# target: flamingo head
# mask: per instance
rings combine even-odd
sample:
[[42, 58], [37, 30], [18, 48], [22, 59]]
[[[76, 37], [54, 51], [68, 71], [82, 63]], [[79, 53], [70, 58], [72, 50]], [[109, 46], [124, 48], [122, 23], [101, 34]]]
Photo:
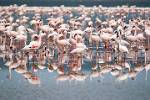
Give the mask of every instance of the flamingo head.
[[36, 34], [35, 33], [32, 37], [33, 40], [35, 41], [39, 40], [39, 36]]

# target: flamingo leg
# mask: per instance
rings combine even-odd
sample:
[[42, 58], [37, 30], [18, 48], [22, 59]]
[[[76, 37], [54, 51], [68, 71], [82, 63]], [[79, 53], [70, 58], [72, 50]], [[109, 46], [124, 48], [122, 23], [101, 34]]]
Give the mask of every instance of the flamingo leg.
[[145, 60], [145, 65], [147, 62], [146, 54], [147, 56], [147, 54], [145, 50], [145, 56], [144, 54], [145, 58], [144, 56]]
[[145, 80], [147, 80], [147, 73], [148, 71], [146, 69], [146, 73]]
[[148, 50], [149, 48], [149, 42], [150, 42], [149, 38], [150, 36], [148, 36]]
[[96, 49], [98, 52], [99, 46], [99, 42], [96, 42]]

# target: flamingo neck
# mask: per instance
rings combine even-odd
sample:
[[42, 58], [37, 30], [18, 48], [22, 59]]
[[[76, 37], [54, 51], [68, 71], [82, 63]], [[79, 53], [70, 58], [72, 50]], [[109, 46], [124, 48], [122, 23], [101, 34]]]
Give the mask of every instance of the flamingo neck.
[[13, 44], [13, 37], [10, 37], [10, 46], [14, 45]]
[[39, 45], [41, 45], [42, 40], [42, 36], [40, 34], [39, 36]]

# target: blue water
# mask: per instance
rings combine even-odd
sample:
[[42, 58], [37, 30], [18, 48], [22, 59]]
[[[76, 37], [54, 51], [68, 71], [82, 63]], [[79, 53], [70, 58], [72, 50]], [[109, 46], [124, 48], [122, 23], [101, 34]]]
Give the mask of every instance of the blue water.
[[137, 80], [131, 80], [129, 79], [125, 81], [121, 82], [116, 81], [116, 79], [109, 74], [104, 75], [104, 78], [96, 78], [92, 80], [88, 79], [87, 78], [84, 82], [70, 81], [61, 82], [57, 83], [55, 79], [57, 75], [56, 73], [50, 73], [45, 70], [39, 71], [35, 74], [40, 77], [41, 81], [42, 82], [40, 86], [37, 86], [29, 84], [27, 80], [23, 78], [23, 76], [13, 71], [13, 78], [10, 80], [6, 78], [7, 74], [8, 74], [8, 70], [5, 69], [0, 71], [0, 100], [61, 100], [111, 100], [149, 100], [150, 96], [149, 94], [150, 92], [150, 72], [148, 78], [146, 82], [144, 78], [145, 77], [145, 73], [144, 71], [139, 74], [136, 79]]
[[130, 5], [128, 6], [135, 5], [141, 7], [147, 7], [145, 6], [149, 7], [150, 5], [150, 0], [0, 0], [0, 5], [2, 6], [6, 6], [10, 5], [15, 4], [19, 5], [26, 4], [29, 6], [58, 6], [62, 5], [69, 6], [77, 6], [81, 5], [90, 6], [96, 6], [100, 5], [107, 6], [111, 6], [126, 5]]
[[[41, 85], [39, 86], [30, 84], [22, 75], [17, 73], [14, 71], [12, 71], [12, 78], [10, 81], [7, 77], [8, 73], [8, 70], [6, 66], [4, 66], [4, 61], [3, 63], [1, 58], [0, 61], [0, 66], [3, 70], [0, 70], [0, 100], [61, 100], [112, 100], [150, 100], [150, 94], [149, 96], [150, 90], [150, 73], [148, 73], [148, 78], [146, 82], [145, 77], [145, 71], [140, 72], [137, 76], [135, 80], [128, 79], [120, 82], [116, 80], [117, 79], [108, 73], [102, 77], [95, 78], [91, 80], [88, 78], [84, 81], [83, 82], [73, 81], [57, 82], [55, 78], [59, 75], [56, 72], [50, 73], [46, 70], [40, 70], [36, 73], [35, 73], [41, 80]], [[33, 0], [27, 0], [23, 2], [19, 1], [16, 2], [19, 5], [25, 3], [26, 3], [31, 6], [33, 5], [42, 6], [50, 6], [56, 4], [54, 3], [47, 3], [50, 1], [38, 1], [40, 2], [36, 3], [35, 4]], [[83, 65], [83, 69], [85, 73], [90, 73], [90, 63], [86, 61]], [[14, 4], [15, 0], [0, 0], [0, 5], [7, 5]], [[73, 6], [79, 5], [75, 3], [71, 3], [71, 5], [69, 5], [69, 2], [66, 2], [65, 5]], [[136, 17], [136, 15], [132, 16], [132, 14], [130, 14], [126, 17], [129, 18]], [[107, 17], [98, 15], [101, 19]], [[143, 5], [149, 5], [150, 3], [146, 3]], [[89, 2], [90, 3], [87, 4], [92, 5], [94, 4]], [[57, 5], [63, 4], [64, 3], [59, 2], [61, 3]], [[44, 15], [42, 17], [44, 20]], [[142, 5], [142, 3], [140, 4], [138, 5]]]
[[[92, 80], [88, 77], [85, 81], [81, 82], [73, 80], [73, 81], [67, 80], [69, 81], [60, 82], [56, 81], [56, 79], [58, 75], [56, 72], [50, 73], [46, 70], [39, 70], [39, 71], [35, 73], [40, 79], [41, 81], [41, 85], [33, 85], [28, 82], [22, 75], [14, 71], [12, 71], [12, 78], [11, 80], [7, 78], [8, 72], [8, 71], [7, 67], [3, 65], [2, 59], [0, 59], [1, 66], [2, 70], [0, 70], [0, 100], [51, 100], [100, 100], [149, 100], [150, 96], [149, 94], [150, 92], [150, 73], [148, 73], [148, 78], [146, 82], [145, 77], [145, 71], [140, 72], [137, 76], [135, 80], [128, 79], [124, 81], [117, 81], [115, 77], [114, 77], [109, 73], [102, 76], [104, 77], [93, 78]], [[86, 60], [83, 65], [83, 72], [89, 74], [90, 72], [89, 67], [90, 69], [90, 63]]]

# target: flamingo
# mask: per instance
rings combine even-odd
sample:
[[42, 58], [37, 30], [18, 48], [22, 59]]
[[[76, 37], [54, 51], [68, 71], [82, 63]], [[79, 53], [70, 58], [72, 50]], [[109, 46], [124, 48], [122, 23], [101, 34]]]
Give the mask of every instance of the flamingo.
[[69, 40], [63, 39], [60, 40], [59, 38], [64, 35], [58, 35], [56, 42], [58, 43], [58, 45], [62, 46], [66, 46], [70, 45]]
[[[28, 57], [29, 59], [39, 57], [37, 60], [39, 65], [35, 68], [38, 69], [44, 70], [46, 64], [47, 59], [51, 61], [55, 55], [58, 49], [58, 62], [62, 62], [57, 64], [52, 61], [48, 66], [47, 70], [52, 73], [55, 69], [60, 75], [55, 79], [59, 81], [71, 80], [84, 81], [88, 76], [79, 72], [81, 71], [83, 62], [83, 57], [90, 58], [87, 54], [92, 49], [88, 49], [86, 43], [84, 39], [88, 38], [90, 43], [96, 42], [97, 51], [98, 50], [99, 42], [104, 42], [106, 48], [112, 46], [111, 50], [115, 47], [115, 51], [120, 51], [117, 53], [128, 53], [128, 57], [133, 55], [131, 49], [138, 51], [144, 48], [145, 50], [145, 62], [144, 66], [137, 66], [132, 70], [130, 63], [126, 61], [122, 62], [117, 65], [108, 66], [102, 67], [100, 71], [98, 69], [100, 68], [97, 65], [91, 68], [90, 78], [98, 77], [103, 74], [110, 72], [112, 76], [116, 76], [118, 80], [122, 81], [128, 78], [134, 79], [139, 73], [145, 69], [146, 73], [145, 80], [147, 80], [147, 76], [149, 69], [149, 64], [147, 64], [147, 52], [149, 49], [149, 40], [150, 32], [149, 19], [137, 18], [131, 19], [128, 24], [125, 21], [129, 13], [135, 13], [140, 12], [140, 14], [145, 13], [146, 17], [149, 11], [148, 9], [140, 9], [134, 6], [130, 7], [131, 8], [124, 6], [115, 8], [107, 9], [104, 7], [99, 6], [99, 7], [94, 6], [92, 10], [87, 8], [83, 6], [73, 9], [71, 8], [67, 8], [63, 6], [59, 7], [55, 7], [51, 9], [48, 7], [41, 7], [37, 11], [38, 7], [26, 7], [26, 5], [20, 6], [14, 6], [16, 5], [8, 7], [2, 7], [0, 14], [1, 18], [0, 23], [0, 41], [2, 45], [0, 47], [1, 51], [1, 55], [6, 62], [5, 65], [9, 67], [10, 78], [11, 76], [11, 71], [13, 68], [17, 72], [22, 74], [32, 84], [40, 84], [40, 79], [32, 73], [27, 71], [26, 64], [28, 60], [27, 58], [22, 60], [24, 57], [24, 53], [29, 53]], [[76, 73], [71, 74], [65, 73], [63, 64], [69, 60], [70, 66], [70, 70]], [[106, 62], [102, 59], [98, 57], [98, 51], [96, 53], [96, 63], [103, 64]], [[16, 44], [18, 39], [20, 43], [24, 42], [25, 46], [19, 51]], [[46, 11], [51, 18], [44, 18], [49, 22], [42, 24], [46, 21], [42, 19], [42, 13], [45, 13]], [[97, 16], [98, 13], [103, 14], [108, 17], [105, 21], [101, 20], [100, 16]], [[33, 12], [34, 16], [30, 19], [25, 15], [29, 12]], [[21, 17], [17, 19], [13, 17], [14, 13], [19, 15]], [[128, 73], [120, 73], [126, 68], [128, 68]], [[28, 42], [28, 37], [32, 38], [30, 43], [26, 45], [26, 42]], [[32, 30], [32, 28], [28, 28], [28, 24], [34, 25]], [[147, 40], [147, 47], [144, 47], [145, 43], [143, 41]], [[12, 58], [16, 54], [16, 61]], [[77, 11], [78, 15], [71, 13]], [[111, 54], [113, 51], [109, 51], [111, 52], [109, 57], [111, 58]], [[66, 19], [61, 15], [65, 15]], [[35, 62], [33, 63], [34, 67], [35, 67]], [[41, 48], [44, 46], [46, 49]], [[8, 40], [8, 39], [10, 40], [10, 45]], [[33, 50], [33, 56], [31, 54]], [[135, 52], [136, 55], [139, 52]], [[6, 37], [3, 39], [4, 35]], [[8, 60], [7, 55], [9, 55]], [[89, 60], [92, 61], [92, 59]]]
[[22, 74], [27, 72], [27, 69], [26, 71], [25, 66], [21, 65], [16, 68], [15, 69], [16, 72]]
[[119, 42], [121, 45], [125, 45], [129, 46], [131, 44], [125, 40], [121, 39], [120, 40], [116, 40], [118, 44]]
[[149, 26], [145, 26], [145, 32], [148, 37], [148, 47], [149, 45], [150, 39], [149, 41], [150, 33], [150, 27]]
[[33, 75], [34, 74], [28, 71], [24, 73], [23, 72], [23, 76], [27, 79], [31, 78]]
[[73, 49], [70, 53], [82, 53], [88, 48], [84, 47], [82, 48], [77, 48]]
[[36, 40], [34, 40], [29, 43], [29, 45], [24, 45], [26, 46], [22, 49], [25, 50], [35, 49], [35, 50], [40, 48], [41, 46], [41, 38], [43, 38], [39, 35], [33, 35], [33, 39], [34, 37], [38, 39]]
[[30, 28], [26, 28], [26, 30], [30, 35], [31, 33], [31, 35], [36, 33], [36, 31]]
[[129, 76], [128, 77], [133, 79], [137, 76], [138, 72], [136, 71], [129, 71]]
[[108, 73], [113, 69], [110, 67], [105, 67], [101, 69], [99, 73], [100, 73], [100, 75]]
[[15, 31], [11, 31], [7, 30], [8, 31], [5, 31], [7, 35], [11, 37], [12, 35], [12, 37], [16, 37], [19, 33]]
[[84, 81], [87, 77], [88, 76], [82, 73], [76, 73], [72, 75], [73, 79], [77, 80], [78, 81]]
[[49, 25], [43, 25], [39, 27], [40, 29], [41, 30], [47, 33], [51, 30], [50, 29]]
[[32, 77], [28, 78], [29, 83], [33, 84], [34, 85], [40, 85], [41, 84], [40, 79], [36, 76], [30, 76]]
[[59, 75], [56, 79], [58, 81], [66, 81], [70, 79], [70, 76], [67, 74], [63, 74]]
[[53, 72], [54, 70], [53, 66], [50, 64], [48, 64], [48, 69], [47, 67], [48, 72]]
[[128, 73], [124, 74], [119, 74], [121, 75], [117, 76], [117, 80], [120, 81], [126, 80], [128, 77]]
[[102, 40], [107, 40], [108, 41], [112, 39], [112, 35], [108, 33], [102, 32], [101, 32], [100, 36]]
[[40, 64], [39, 63], [38, 68], [42, 70], [46, 68], [46, 66], [42, 64]]
[[4, 28], [8, 31], [13, 31], [14, 27], [12, 26], [7, 26]]
[[111, 72], [110, 72], [112, 76], [118, 76], [120, 74], [120, 70], [116, 69], [112, 69]]
[[122, 45], [119, 43], [118, 47], [119, 51], [125, 53], [123, 52], [128, 53], [129, 53], [129, 51], [127, 47], [123, 45]]
[[99, 35], [97, 34], [99, 33], [92, 33], [94, 34], [90, 33], [90, 38], [88, 38], [92, 41], [90, 42], [96, 42], [97, 49], [98, 49], [99, 41], [100, 43], [101, 39]]
[[114, 67], [115, 68], [118, 70], [122, 70], [122, 66], [118, 65], [115, 64]]
[[22, 31], [18, 32], [21, 34], [16, 35], [16, 38], [14, 39], [18, 40], [22, 40], [26, 41], [27, 39], [27, 35]]
[[54, 70], [57, 70], [58, 68], [58, 66], [54, 63], [51, 64]]
[[148, 44], [147, 42], [148, 47], [146, 48], [145, 49], [145, 64], [147, 60], [147, 56], [146, 58], [147, 55], [147, 51], [149, 50], [149, 44], [150, 46], [149, 42], [150, 44], [150, 38], [149, 40], [150, 34], [150, 27], [148, 26], [145, 27], [145, 32], [148, 37]]
[[23, 32], [26, 31], [26, 27], [22, 25], [20, 25], [17, 29], [18, 32], [23, 31]]
[[134, 36], [130, 34], [131, 35], [127, 35], [126, 38], [126, 39], [134, 42], [138, 40], [137, 37], [138, 36]]
[[9, 65], [11, 66], [7, 66], [9, 67], [9, 79], [11, 79], [11, 70], [18, 67], [20, 65], [16, 62], [17, 63], [13, 62]]

